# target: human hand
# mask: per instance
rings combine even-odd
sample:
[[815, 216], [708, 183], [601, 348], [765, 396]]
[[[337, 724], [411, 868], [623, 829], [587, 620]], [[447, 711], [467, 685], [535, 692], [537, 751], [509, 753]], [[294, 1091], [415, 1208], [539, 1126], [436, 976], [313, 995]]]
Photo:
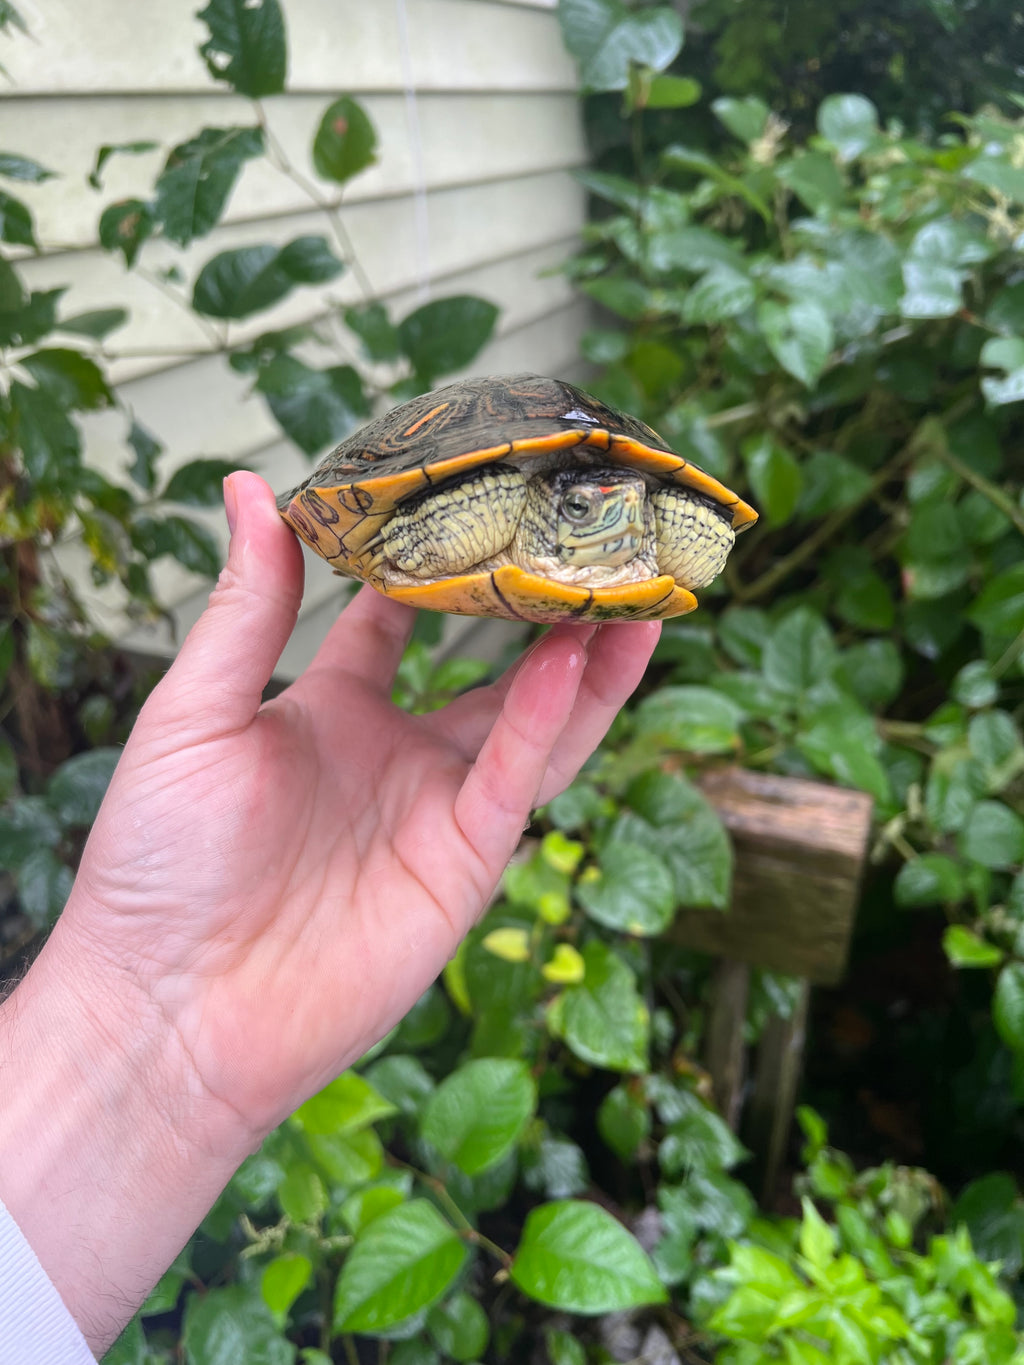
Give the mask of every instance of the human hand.
[[[237, 1164], [277, 1122], [360, 1055], [402, 1017], [442, 968], [486, 904], [533, 808], [570, 782], [640, 678], [658, 635], [657, 623], [555, 627], [497, 683], [462, 696], [440, 711], [413, 717], [391, 705], [390, 691], [414, 612], [364, 588], [342, 614], [306, 674], [265, 707], [260, 697], [296, 619], [302, 588], [302, 554], [258, 476], [237, 473], [228, 482], [227, 503], [235, 524], [228, 563], [206, 611], [138, 719], [91, 834], [71, 899], [40, 960], [10, 1004], [26, 1001], [29, 1051], [40, 1048], [39, 1029], [72, 1028], [104, 1074], [105, 1109], [132, 1128], [135, 1165], [151, 1180], [156, 1163], [164, 1240], [126, 1235], [126, 1211], [96, 1209], [110, 1143], [79, 1143], [82, 1157], [69, 1158], [81, 1113], [64, 1119], [62, 1163], [88, 1164], [89, 1226], [93, 1240], [118, 1227], [118, 1256], [141, 1282], [128, 1296], [137, 1303]], [[76, 1276], [72, 1253], [54, 1244], [56, 1209], [26, 1231], [54, 1280]], [[37, 1212], [21, 1180], [22, 1209], [0, 1188], [22, 1225]], [[117, 1177], [130, 1186], [122, 1135]], [[68, 1061], [79, 1088], [91, 1081]], [[20, 1118], [30, 1127], [32, 1106], [25, 1101]], [[47, 1170], [42, 1149], [32, 1168]], [[177, 1211], [167, 1228], [168, 1199]]]

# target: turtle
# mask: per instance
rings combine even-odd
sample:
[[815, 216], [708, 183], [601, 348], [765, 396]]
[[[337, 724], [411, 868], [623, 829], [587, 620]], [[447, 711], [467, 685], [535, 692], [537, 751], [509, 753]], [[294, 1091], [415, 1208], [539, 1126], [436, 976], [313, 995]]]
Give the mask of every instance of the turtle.
[[367, 581], [386, 596], [422, 608], [456, 614], [538, 622], [662, 619], [687, 613], [698, 605], [694, 594], [720, 574], [737, 533], [755, 523], [758, 514], [725, 485], [676, 453], [652, 429], [567, 382], [529, 374], [467, 379], [414, 398], [375, 418], [344, 440], [300, 485], [277, 499], [279, 512], [306, 544], [343, 575]]

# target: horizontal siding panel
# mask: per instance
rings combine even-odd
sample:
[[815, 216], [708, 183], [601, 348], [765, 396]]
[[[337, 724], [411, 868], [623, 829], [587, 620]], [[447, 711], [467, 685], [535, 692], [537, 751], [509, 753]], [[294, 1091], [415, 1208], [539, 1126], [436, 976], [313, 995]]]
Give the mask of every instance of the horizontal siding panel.
[[[546, 174], [434, 192], [426, 199], [430, 275], [444, 277], [479, 261], [520, 254], [534, 246], [571, 237], [578, 230], [584, 208], [582, 187], [565, 173]], [[118, 258], [97, 250], [26, 260], [21, 267], [26, 281], [35, 289], [70, 286], [62, 311], [66, 314], [119, 304], [130, 310], [130, 322], [110, 337], [110, 353], [143, 352], [115, 363], [111, 375], [119, 383], [154, 366], [153, 356], [176, 348], [209, 349], [212, 342], [198, 320], [146, 280], [125, 271]], [[358, 258], [378, 294], [391, 294], [417, 284], [416, 263], [423, 255], [411, 206], [405, 199], [345, 206], [344, 221]], [[157, 271], [179, 263], [190, 280], [217, 250], [261, 243], [281, 244], [304, 233], [330, 234], [324, 215], [316, 212], [223, 228], [182, 253], [157, 240], [147, 250], [148, 269]], [[350, 271], [328, 287], [297, 290], [275, 308], [229, 326], [231, 344], [240, 344], [266, 330], [305, 320], [327, 300], [342, 305], [361, 299], [355, 277]]]
[[[412, 83], [421, 90], [575, 90], [575, 69], [562, 44], [555, 16], [547, 6], [498, 4], [480, 0], [404, 0], [404, 7], [389, 0], [363, 0], [358, 5], [320, 0], [289, 0], [285, 7], [290, 43], [289, 88], [296, 92], [397, 90], [404, 87], [399, 17], [404, 8]], [[195, 18], [196, 0], [164, 0], [144, 5], [117, 0], [42, 0], [24, 8], [35, 41], [18, 38], [5, 46], [4, 62], [16, 93], [55, 94], [155, 91], [183, 92], [210, 89], [211, 81], [197, 50], [206, 32]]]
[[[98, 97], [89, 101], [32, 99], [7, 102], [3, 115], [5, 149], [30, 154], [61, 177], [43, 184], [18, 186], [18, 193], [35, 214], [39, 239], [53, 249], [82, 248], [96, 241], [98, 218], [105, 205], [129, 197], [148, 198], [169, 149], [207, 126], [249, 126], [254, 121], [248, 101], [211, 95], [182, 97]], [[416, 105], [424, 187], [430, 189], [512, 177], [584, 164], [585, 152], [575, 97], [567, 94], [425, 95]], [[364, 101], [379, 134], [380, 160], [345, 188], [346, 204], [410, 193], [418, 187], [418, 171], [410, 147], [405, 100], [399, 95], [377, 95]], [[308, 211], [311, 201], [303, 189], [264, 159], [245, 166], [223, 221], [227, 223]], [[295, 168], [314, 181], [323, 197], [331, 199], [339, 187], [315, 180], [308, 152], [327, 101], [320, 96], [289, 96], [267, 103], [269, 126]], [[132, 140], [156, 141], [162, 150], [138, 156], [114, 156], [104, 168], [102, 192], [91, 189], [86, 180], [99, 146]]]

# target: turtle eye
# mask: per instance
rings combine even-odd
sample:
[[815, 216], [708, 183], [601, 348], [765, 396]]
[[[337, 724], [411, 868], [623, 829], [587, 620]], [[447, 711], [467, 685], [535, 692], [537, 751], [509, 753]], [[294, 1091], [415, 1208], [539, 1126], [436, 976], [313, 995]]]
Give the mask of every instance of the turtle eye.
[[562, 510], [570, 521], [583, 521], [591, 511], [592, 501], [585, 492], [574, 489], [566, 493], [562, 501]]

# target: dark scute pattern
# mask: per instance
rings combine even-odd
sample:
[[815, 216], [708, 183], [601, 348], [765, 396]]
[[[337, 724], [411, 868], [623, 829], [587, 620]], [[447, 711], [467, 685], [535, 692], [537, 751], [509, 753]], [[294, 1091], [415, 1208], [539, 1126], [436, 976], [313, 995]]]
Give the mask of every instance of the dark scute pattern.
[[670, 447], [644, 424], [611, 408], [567, 382], [527, 374], [467, 380], [419, 396], [366, 424], [329, 454], [303, 486], [327, 487], [372, 473], [377, 476], [401, 471], [505, 443], [586, 427], [603, 428], [671, 453]]

